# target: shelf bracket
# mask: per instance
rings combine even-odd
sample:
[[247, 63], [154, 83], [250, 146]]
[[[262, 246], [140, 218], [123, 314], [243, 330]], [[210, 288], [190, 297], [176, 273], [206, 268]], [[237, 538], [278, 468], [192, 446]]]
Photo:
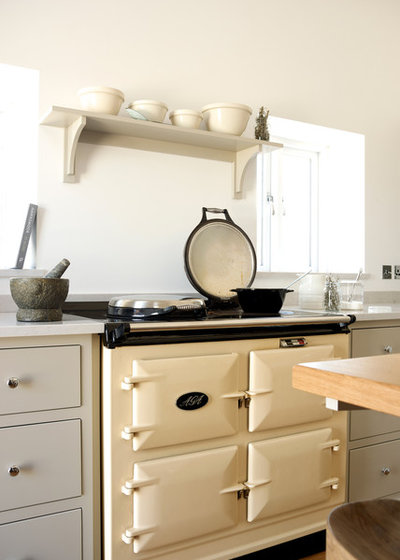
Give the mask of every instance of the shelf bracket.
[[71, 124], [64, 129], [64, 177], [63, 181], [69, 183], [75, 182], [76, 154], [79, 139], [82, 131], [86, 124], [86, 116], [78, 116]]
[[234, 198], [238, 199], [242, 198], [243, 192], [243, 178], [245, 170], [250, 160], [257, 154], [262, 152], [262, 145], [257, 145], [239, 151], [235, 154], [234, 165], [234, 176], [233, 180], [234, 184], [234, 192], [233, 194]]

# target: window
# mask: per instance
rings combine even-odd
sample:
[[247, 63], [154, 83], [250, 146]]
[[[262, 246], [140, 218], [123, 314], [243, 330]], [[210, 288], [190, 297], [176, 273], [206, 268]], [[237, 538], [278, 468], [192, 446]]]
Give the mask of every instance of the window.
[[257, 167], [258, 199], [258, 258], [260, 271], [285, 272], [298, 272], [311, 268], [316, 272], [354, 272], [364, 265], [364, 137], [358, 134], [275, 118], [271, 118], [271, 139], [283, 143], [285, 147], [270, 154], [263, 154], [258, 158]]
[[[0, 269], [7, 269], [15, 266], [20, 242], [28, 209], [30, 203], [35, 203], [37, 194], [38, 122], [39, 73], [35, 70], [2, 64], [0, 64], [0, 166], [2, 178], [0, 184]], [[34, 253], [31, 242], [25, 263], [25, 267], [33, 266], [34, 261]]]

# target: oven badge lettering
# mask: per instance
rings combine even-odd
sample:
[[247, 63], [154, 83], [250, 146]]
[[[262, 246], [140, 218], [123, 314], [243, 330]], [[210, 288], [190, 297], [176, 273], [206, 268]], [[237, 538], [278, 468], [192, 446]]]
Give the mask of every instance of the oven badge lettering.
[[176, 404], [177, 407], [183, 410], [195, 410], [201, 408], [207, 404], [209, 399], [205, 393], [199, 392], [189, 392], [191, 393], [186, 393], [182, 395], [177, 399]]

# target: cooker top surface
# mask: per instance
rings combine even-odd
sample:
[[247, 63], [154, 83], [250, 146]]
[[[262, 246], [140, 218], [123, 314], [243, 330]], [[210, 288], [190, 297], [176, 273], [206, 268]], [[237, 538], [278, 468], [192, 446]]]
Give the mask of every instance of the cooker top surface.
[[148, 295], [144, 296], [116, 296], [108, 302], [67, 302], [63, 312], [78, 315], [107, 322], [121, 322], [142, 323], [190, 321], [199, 322], [226, 320], [242, 321], [246, 320], [268, 318], [287, 321], [291, 319], [307, 318], [309, 322], [314, 319], [319, 322], [323, 317], [345, 317], [344, 315], [322, 311], [308, 311], [297, 309], [283, 309], [278, 313], [244, 313], [236, 301], [231, 301], [224, 303], [192, 297], [175, 297], [158, 295], [153, 298]]

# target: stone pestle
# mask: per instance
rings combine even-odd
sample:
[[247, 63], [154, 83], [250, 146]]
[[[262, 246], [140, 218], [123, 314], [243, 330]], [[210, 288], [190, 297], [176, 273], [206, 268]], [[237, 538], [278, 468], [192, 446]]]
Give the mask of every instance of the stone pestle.
[[46, 274], [43, 278], [61, 278], [61, 277], [70, 264], [69, 260], [65, 258], [63, 258], [59, 263]]

